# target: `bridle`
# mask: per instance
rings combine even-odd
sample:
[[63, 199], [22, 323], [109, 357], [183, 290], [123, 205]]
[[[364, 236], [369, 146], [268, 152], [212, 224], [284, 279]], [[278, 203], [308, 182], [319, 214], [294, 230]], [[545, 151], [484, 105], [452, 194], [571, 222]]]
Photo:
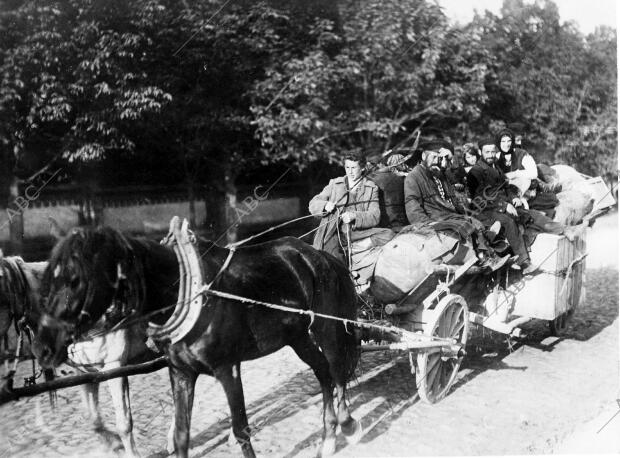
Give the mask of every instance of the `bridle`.
[[[122, 292], [128, 289], [125, 285], [128, 277], [124, 274], [120, 261], [117, 265], [117, 272], [115, 281], [111, 285], [113, 290], [112, 299], [109, 307], [105, 311], [100, 318], [96, 321], [88, 332], [84, 332], [81, 330], [84, 326], [92, 321], [92, 315], [88, 307], [93, 303], [92, 298], [92, 286], [88, 285], [84, 298], [82, 301], [82, 307], [76, 319], [70, 321], [65, 319], [54, 317], [48, 313], [43, 313], [41, 319], [41, 325], [45, 327], [64, 331], [69, 337], [70, 343], [74, 343], [88, 339], [91, 334], [98, 334], [107, 332], [117, 325], [116, 318], [119, 317], [121, 322], [135, 314], [136, 310], [131, 307], [127, 307], [127, 301], [122, 299]], [[67, 298], [64, 299], [66, 304]]]

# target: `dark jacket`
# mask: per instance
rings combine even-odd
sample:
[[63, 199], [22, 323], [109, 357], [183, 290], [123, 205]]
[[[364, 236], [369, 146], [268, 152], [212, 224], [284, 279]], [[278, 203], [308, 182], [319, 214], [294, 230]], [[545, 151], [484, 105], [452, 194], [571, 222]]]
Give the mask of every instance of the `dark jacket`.
[[443, 175], [438, 179], [445, 194], [442, 196], [437, 183], [431, 172], [425, 164], [421, 163], [416, 166], [406, 177], [404, 187], [406, 215], [410, 223], [414, 225], [426, 225], [444, 219], [457, 213], [465, 213], [456, 199], [453, 187]]
[[467, 182], [472, 200], [472, 207], [480, 211], [489, 210], [505, 212], [507, 204], [511, 202], [513, 198], [518, 196], [518, 189], [509, 183], [504, 173], [498, 168], [497, 163], [490, 167], [481, 157], [467, 175]]
[[[319, 194], [313, 197], [309, 204], [309, 210], [311, 214], [318, 215], [322, 213], [327, 202], [334, 202], [341, 211], [355, 211], [355, 220], [351, 227], [352, 232], [375, 227], [379, 223], [380, 213], [377, 184], [362, 176], [360, 183], [353, 190], [349, 191], [346, 181], [346, 177], [338, 177], [331, 180]], [[318, 249], [324, 249], [327, 239], [335, 236], [338, 220], [336, 211], [323, 217], [314, 238], [313, 246]]]
[[408, 225], [405, 211], [404, 194], [404, 177], [392, 172], [387, 167], [373, 172], [367, 177], [371, 180], [379, 187], [379, 200], [381, 216], [379, 226], [387, 228], [399, 228]]
[[522, 170], [524, 168], [522, 164], [523, 158], [528, 154], [525, 150], [518, 148], [514, 148], [511, 153], [511, 161], [510, 165], [507, 165], [505, 159], [505, 155], [501, 155], [497, 163], [499, 168], [505, 173], [518, 170]]

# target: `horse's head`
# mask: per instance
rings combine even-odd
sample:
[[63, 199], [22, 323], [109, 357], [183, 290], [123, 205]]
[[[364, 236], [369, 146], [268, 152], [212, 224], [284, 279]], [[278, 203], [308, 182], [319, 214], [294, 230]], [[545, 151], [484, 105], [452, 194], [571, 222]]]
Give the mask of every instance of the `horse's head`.
[[97, 325], [107, 326], [106, 317], [118, 301], [122, 282], [128, 270], [135, 270], [134, 254], [131, 246], [125, 237], [113, 229], [103, 227], [94, 229], [90, 228], [77, 228], [61, 239], [53, 249], [44, 277], [42, 288], [42, 311], [37, 334], [39, 345], [35, 352], [42, 365], [53, 367], [63, 362], [67, 357], [67, 345], [80, 339], [83, 334]]

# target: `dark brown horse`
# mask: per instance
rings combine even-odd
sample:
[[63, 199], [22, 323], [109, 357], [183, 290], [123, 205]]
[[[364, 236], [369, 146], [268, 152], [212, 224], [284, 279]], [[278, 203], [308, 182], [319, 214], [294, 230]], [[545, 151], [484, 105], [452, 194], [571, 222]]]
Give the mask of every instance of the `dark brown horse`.
[[[170, 359], [170, 375], [175, 406], [175, 448], [178, 456], [188, 456], [190, 423], [196, 378], [201, 373], [215, 376], [224, 388], [231, 412], [233, 432], [246, 457], [253, 457], [240, 373], [240, 362], [261, 357], [288, 345], [312, 368], [321, 385], [323, 395], [324, 419], [322, 454], [331, 454], [335, 449], [335, 435], [337, 424], [348, 439], [359, 438], [361, 427], [350, 415], [345, 399], [345, 386], [357, 363], [359, 342], [352, 329], [347, 330], [341, 322], [317, 318], [311, 323], [308, 316], [272, 309], [257, 305], [251, 306], [236, 301], [209, 296], [193, 330], [176, 344], [163, 344]], [[126, 237], [111, 228], [76, 229], [57, 244], [52, 253], [44, 282], [44, 289], [47, 299], [37, 338], [41, 345], [37, 352], [42, 365], [54, 366], [66, 359], [66, 346], [93, 328], [110, 329], [118, 320], [144, 318], [162, 325], [169, 317], [177, 299], [179, 267], [175, 253], [170, 248], [145, 239]], [[356, 318], [355, 291], [346, 268], [333, 257], [294, 238], [283, 238], [275, 241], [237, 249], [226, 268], [222, 270], [230, 251], [209, 242], [200, 242], [199, 246], [206, 282], [214, 280], [213, 289], [261, 301], [352, 319]], [[333, 405], [333, 385], [337, 390], [337, 415]], [[121, 310], [109, 310], [113, 303], [125, 302]], [[119, 301], [120, 289], [125, 300]]]

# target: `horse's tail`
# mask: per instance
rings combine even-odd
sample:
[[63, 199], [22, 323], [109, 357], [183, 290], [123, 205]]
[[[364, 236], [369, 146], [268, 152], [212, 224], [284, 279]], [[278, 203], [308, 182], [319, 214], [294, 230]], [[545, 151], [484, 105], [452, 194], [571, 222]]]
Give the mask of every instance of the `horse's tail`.
[[335, 330], [333, 335], [335, 346], [334, 351], [335, 355], [326, 355], [329, 360], [336, 357], [337, 361], [329, 361], [334, 370], [338, 371], [343, 383], [352, 378], [360, 358], [360, 336], [357, 329], [351, 321], [357, 321], [358, 305], [355, 289], [348, 270], [342, 262], [330, 254], [322, 251], [329, 265], [329, 269], [324, 273], [328, 278], [324, 278], [322, 283], [333, 286], [333, 291], [324, 291], [324, 294], [330, 295], [332, 300], [328, 301], [332, 308], [324, 312], [348, 321], [341, 322], [330, 321], [331, 329]]

